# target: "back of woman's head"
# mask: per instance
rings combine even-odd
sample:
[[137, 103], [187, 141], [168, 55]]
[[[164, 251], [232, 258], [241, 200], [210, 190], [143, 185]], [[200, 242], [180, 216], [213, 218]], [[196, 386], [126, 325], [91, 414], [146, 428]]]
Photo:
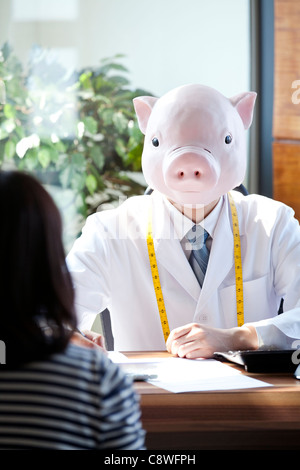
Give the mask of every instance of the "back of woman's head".
[[66, 266], [62, 237], [62, 226], [60, 214], [50, 195], [33, 176], [18, 172], [0, 172], [0, 213], [2, 220], [0, 234], [0, 339], [6, 343], [7, 364], [22, 362], [43, 357], [48, 354], [64, 349], [69, 339], [70, 333], [76, 323], [73, 304], [74, 296], [71, 279]]

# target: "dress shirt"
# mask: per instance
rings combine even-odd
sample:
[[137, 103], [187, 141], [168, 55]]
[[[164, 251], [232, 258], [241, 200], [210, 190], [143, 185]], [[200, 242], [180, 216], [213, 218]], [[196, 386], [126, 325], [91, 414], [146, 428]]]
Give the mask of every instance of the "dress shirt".
[[[168, 210], [170, 214], [170, 217], [173, 223], [174, 227], [175, 236], [179, 239], [183, 250], [188, 260], [191, 252], [190, 243], [186, 237], [187, 234], [190, 230], [196, 223], [183, 214], [166, 198], [164, 198], [164, 201]], [[209, 251], [210, 251], [212, 240], [214, 236], [214, 232], [222, 207], [224, 203], [224, 197], [221, 197], [213, 210], [201, 221], [195, 225], [199, 225], [208, 232], [209, 236], [207, 240], [206, 245]]]

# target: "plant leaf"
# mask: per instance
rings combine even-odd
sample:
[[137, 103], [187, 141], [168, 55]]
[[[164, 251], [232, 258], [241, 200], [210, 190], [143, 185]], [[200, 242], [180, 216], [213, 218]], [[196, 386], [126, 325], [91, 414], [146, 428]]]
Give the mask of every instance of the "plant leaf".
[[91, 148], [90, 153], [91, 157], [93, 161], [99, 170], [102, 170], [104, 166], [105, 162], [105, 157], [99, 145], [95, 145]]
[[88, 116], [84, 118], [83, 121], [85, 128], [85, 129], [88, 133], [92, 134], [92, 135], [97, 133], [97, 122], [92, 116]]
[[85, 182], [86, 186], [90, 194], [93, 195], [95, 192], [97, 188], [97, 181], [94, 175], [90, 174], [86, 177]]
[[38, 152], [38, 159], [41, 165], [44, 169], [48, 167], [51, 161], [51, 155], [49, 149], [45, 148], [41, 148]]
[[8, 140], [5, 144], [4, 150], [4, 154], [7, 159], [9, 159], [13, 158], [16, 152], [16, 146], [14, 142], [10, 140]]

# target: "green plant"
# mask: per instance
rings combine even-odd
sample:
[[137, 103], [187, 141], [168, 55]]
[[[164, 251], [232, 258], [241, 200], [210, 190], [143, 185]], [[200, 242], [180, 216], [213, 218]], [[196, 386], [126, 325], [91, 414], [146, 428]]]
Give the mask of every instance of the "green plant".
[[4, 82], [6, 90], [6, 102], [0, 105], [0, 165], [4, 167], [13, 166], [20, 170], [32, 171], [46, 184], [53, 184], [72, 191], [72, 200], [77, 212], [84, 218], [95, 210], [100, 203], [106, 202], [112, 203], [120, 198], [143, 192], [145, 186], [134, 177], [141, 169], [141, 156], [143, 144], [143, 136], [138, 127], [132, 101], [135, 96], [151, 93], [140, 89], [131, 90], [126, 67], [121, 64], [122, 55], [102, 60], [99, 67], [89, 67], [79, 72], [69, 72], [62, 67], [51, 50], [46, 50], [36, 46], [32, 48], [27, 70], [22, 65], [6, 42], [0, 50], [0, 78]]

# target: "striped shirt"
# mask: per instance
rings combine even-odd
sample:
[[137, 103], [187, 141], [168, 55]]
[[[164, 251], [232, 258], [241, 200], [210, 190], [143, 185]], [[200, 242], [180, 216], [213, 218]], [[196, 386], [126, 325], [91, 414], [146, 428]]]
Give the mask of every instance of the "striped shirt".
[[70, 344], [63, 353], [57, 354], [44, 361], [33, 362], [23, 366], [17, 370], [7, 370], [0, 365], [0, 449], [59, 449], [63, 450], [88, 449], [144, 449], [144, 440], [145, 434], [141, 426], [138, 397], [134, 391], [131, 382], [123, 373], [118, 366], [114, 364], [102, 353], [94, 349], [89, 349]]

